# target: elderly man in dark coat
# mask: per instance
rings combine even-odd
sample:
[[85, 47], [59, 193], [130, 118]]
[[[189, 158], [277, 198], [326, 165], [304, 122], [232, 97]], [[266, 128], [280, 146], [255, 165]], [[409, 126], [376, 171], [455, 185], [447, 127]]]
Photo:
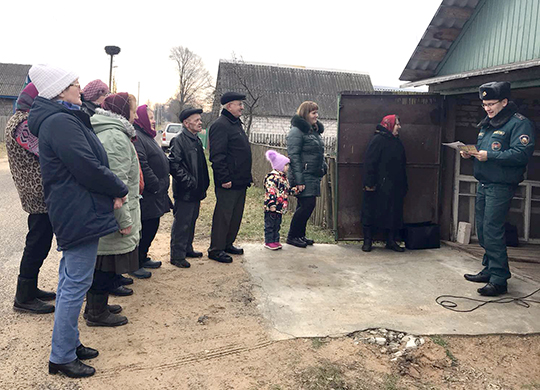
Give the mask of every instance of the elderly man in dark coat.
[[220, 101], [223, 107], [220, 117], [213, 123], [209, 130], [210, 159], [214, 174], [216, 204], [213, 216], [210, 247], [208, 251], [208, 257], [219, 262], [226, 263], [232, 262], [232, 257], [228, 254], [243, 254], [243, 249], [233, 245], [240, 227], [243, 214], [247, 188], [251, 185], [252, 179], [251, 171], [252, 161], [251, 151], [248, 138], [243, 129], [240, 117], [244, 108], [243, 102], [245, 95], [233, 92], [227, 92], [222, 96]]
[[209, 174], [202, 143], [197, 134], [202, 131], [201, 109], [187, 108], [180, 113], [179, 118], [183, 128], [179, 135], [172, 140], [169, 158], [171, 174], [173, 178], [174, 210], [174, 220], [171, 232], [171, 242], [170, 259], [172, 264], [180, 268], [189, 268], [190, 264], [185, 258], [197, 258], [202, 256], [202, 252], [194, 251], [193, 244], [195, 226], [199, 213], [200, 203], [206, 196], [206, 192], [209, 186]]
[[364, 242], [362, 250], [367, 252], [371, 251], [374, 230], [378, 228], [387, 230], [387, 239], [386, 248], [399, 252], [404, 252], [403, 248], [396, 243], [397, 231], [403, 226], [403, 210], [404, 198], [408, 190], [406, 170], [406, 158], [404, 146], [399, 138], [400, 123], [398, 115], [388, 115], [383, 118], [381, 124], [377, 125], [376, 131], [368, 146], [364, 161], [364, 196], [362, 212], [362, 219], [364, 234]]

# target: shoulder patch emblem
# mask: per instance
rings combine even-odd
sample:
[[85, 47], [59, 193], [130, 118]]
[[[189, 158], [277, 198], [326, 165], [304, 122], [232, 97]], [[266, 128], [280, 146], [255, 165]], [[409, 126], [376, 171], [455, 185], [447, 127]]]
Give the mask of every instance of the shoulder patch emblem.
[[502, 146], [500, 142], [493, 142], [491, 146], [493, 151], [498, 151], [500, 150]]
[[522, 120], [526, 119], [523, 115], [519, 113], [515, 113], [514, 116], [520, 120]]
[[529, 136], [527, 135], [521, 135], [519, 138], [520, 141], [522, 145], [527, 146], [529, 144], [530, 140]]
[[498, 130], [493, 133], [496, 135], [505, 135], [505, 131]]

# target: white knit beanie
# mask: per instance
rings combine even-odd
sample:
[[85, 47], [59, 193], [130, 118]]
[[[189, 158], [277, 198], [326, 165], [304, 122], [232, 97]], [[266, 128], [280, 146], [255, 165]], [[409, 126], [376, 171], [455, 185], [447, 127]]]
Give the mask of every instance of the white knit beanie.
[[36, 65], [33, 65], [29, 71], [30, 78], [38, 90], [40, 96], [47, 99], [51, 99], [57, 96], [69, 86], [73, 82], [78, 79], [78, 75], [74, 72], [68, 71], [53, 65], [40, 64]]

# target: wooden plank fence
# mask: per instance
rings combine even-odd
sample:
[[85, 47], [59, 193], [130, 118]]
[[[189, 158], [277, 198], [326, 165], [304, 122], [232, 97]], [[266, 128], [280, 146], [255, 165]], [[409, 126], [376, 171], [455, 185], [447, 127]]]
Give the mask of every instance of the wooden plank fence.
[[5, 140], [5, 129], [10, 116], [2, 116], [4, 115], [0, 116], [0, 142], [4, 142]]
[[[335, 137], [324, 137], [325, 143], [325, 158], [329, 168], [327, 175], [322, 178], [321, 185], [321, 195], [317, 200], [315, 209], [310, 219], [314, 225], [334, 230], [333, 216], [335, 212], [334, 207], [334, 186], [337, 182], [336, 177], [336, 171], [335, 148], [336, 142]], [[262, 187], [265, 176], [270, 170], [270, 165], [265, 156], [266, 150], [273, 149], [287, 156], [286, 143], [286, 135], [282, 134], [272, 134], [252, 133], [250, 136], [251, 147], [253, 160], [252, 171], [255, 186]], [[296, 197], [290, 197], [290, 211], [296, 210]]]
[[[281, 147], [286, 148], [286, 134], [278, 133], [252, 133], [249, 135], [249, 139], [252, 144], [260, 144], [275, 147]], [[334, 136], [322, 136], [325, 148], [325, 154], [332, 156], [335, 156], [336, 152], [336, 146], [337, 138]]]

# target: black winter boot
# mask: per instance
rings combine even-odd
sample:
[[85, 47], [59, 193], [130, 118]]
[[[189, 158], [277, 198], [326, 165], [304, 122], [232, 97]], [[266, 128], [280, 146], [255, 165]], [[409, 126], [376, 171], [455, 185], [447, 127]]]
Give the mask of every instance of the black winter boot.
[[370, 252], [372, 249], [372, 228], [364, 225], [363, 230], [364, 239], [362, 247], [362, 251], [366, 252]]
[[87, 303], [88, 311], [86, 320], [87, 326], [97, 326], [114, 327], [124, 325], [128, 323], [128, 319], [124, 316], [111, 313], [108, 309], [108, 293], [89, 290], [87, 294]]
[[24, 278], [19, 276], [18, 278], [17, 289], [13, 308], [17, 311], [38, 314], [52, 313], [55, 309], [54, 305], [46, 303], [36, 298], [37, 290], [37, 278], [31, 279]]
[[387, 239], [386, 248], [397, 252], [403, 252], [406, 250], [398, 244], [395, 239], [396, 239], [396, 235], [394, 230], [389, 230], [388, 233]]

